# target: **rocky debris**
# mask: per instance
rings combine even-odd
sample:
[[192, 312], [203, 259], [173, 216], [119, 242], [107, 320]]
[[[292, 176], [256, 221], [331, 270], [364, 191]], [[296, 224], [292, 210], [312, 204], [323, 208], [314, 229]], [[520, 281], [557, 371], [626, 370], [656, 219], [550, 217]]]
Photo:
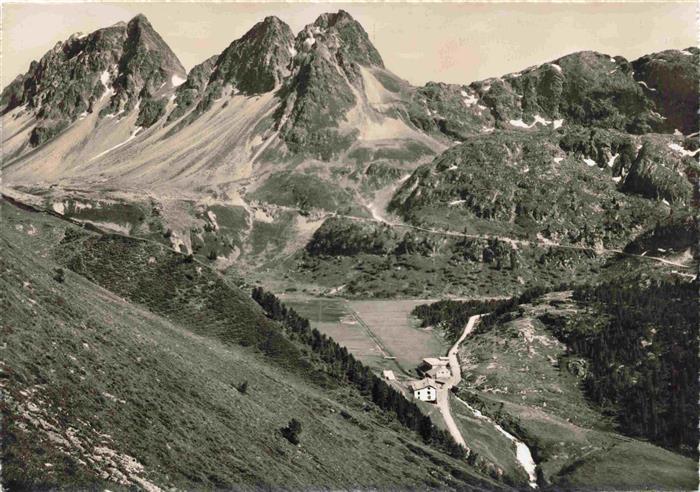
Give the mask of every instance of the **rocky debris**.
[[[34, 434], [39, 441], [46, 441], [60, 453], [70, 458], [79, 466], [90, 470], [102, 479], [125, 487], [137, 486], [149, 492], [157, 492], [162, 489], [143, 477], [146, 468], [132, 456], [113, 450], [114, 444], [111, 436], [101, 433], [93, 428], [90, 424], [79, 419], [70, 426], [65, 418], [55, 414], [55, 407], [46, 401], [42, 393], [46, 390], [46, 386], [36, 385], [19, 392], [15, 397], [8, 393], [4, 394], [6, 404], [18, 418], [17, 428], [21, 431]], [[48, 469], [52, 464], [46, 463]]]

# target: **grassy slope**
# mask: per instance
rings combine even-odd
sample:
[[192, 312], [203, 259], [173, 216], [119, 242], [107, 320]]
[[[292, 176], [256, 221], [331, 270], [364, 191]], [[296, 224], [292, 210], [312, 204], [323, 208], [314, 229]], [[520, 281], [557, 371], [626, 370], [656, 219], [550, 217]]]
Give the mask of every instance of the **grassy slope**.
[[[324, 389], [310, 383], [302, 372], [284, 370], [254, 350], [227, 343], [216, 337], [196, 335], [185, 327], [174, 311], [168, 320], [107, 291], [67, 269], [63, 284], [53, 279], [55, 264], [49, 251], [63, 236], [66, 222], [39, 214], [29, 214], [3, 203], [2, 256], [3, 362], [0, 380], [6, 397], [3, 406], [3, 427], [7, 438], [3, 453], [3, 475], [8, 484], [23, 488], [42, 485], [107, 486], [150, 483], [181, 488], [244, 485], [327, 486], [464, 486], [453, 474], [473, 484], [488, 483], [469, 468], [416, 442], [416, 436], [397, 427], [372, 407], [363, 412], [364, 399], [348, 388]], [[277, 431], [294, 416], [303, 423], [300, 447], [291, 446]], [[248, 380], [248, 395], [240, 394], [234, 386]], [[260, 314], [253, 312], [245, 314], [254, 320]], [[242, 312], [252, 308], [241, 301]]]
[[544, 311], [565, 315], [573, 312], [575, 306], [566, 300], [566, 295], [556, 294], [534, 306], [524, 304], [522, 312], [510, 321], [505, 320], [486, 333], [480, 333], [466, 341], [460, 355], [466, 374], [462, 384], [463, 393], [488, 414], [493, 415], [532, 448], [544, 478], [549, 483], [567, 487], [644, 488], [694, 488], [697, 484], [696, 467], [692, 460], [653, 445], [616, 434], [612, 423], [589, 405], [581, 390], [573, 369], [578, 362], [565, 356], [565, 349], [536, 317]]

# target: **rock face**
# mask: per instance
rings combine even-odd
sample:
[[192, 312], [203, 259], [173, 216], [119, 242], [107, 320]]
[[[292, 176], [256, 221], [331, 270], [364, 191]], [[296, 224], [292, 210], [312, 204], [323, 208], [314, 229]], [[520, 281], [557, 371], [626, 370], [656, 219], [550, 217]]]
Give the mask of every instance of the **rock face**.
[[252, 95], [271, 91], [280, 85], [285, 77], [289, 75], [290, 63], [295, 52], [293, 48], [294, 37], [289, 26], [276, 17], [271, 16], [258, 23], [243, 36], [233, 42], [220, 54], [212, 57], [192, 69], [186, 82], [178, 88], [175, 108], [168, 117], [168, 122], [178, 119], [194, 106], [194, 110], [189, 117], [189, 121], [210, 108], [214, 100], [221, 98], [228, 89], [233, 93]]
[[18, 77], [3, 91], [0, 102], [3, 114], [23, 104], [36, 115], [38, 122], [30, 137], [30, 143], [35, 146], [42, 144], [85, 113], [92, 112], [104, 96], [110, 98], [101, 111], [102, 116], [133, 109], [139, 101], [148, 101], [165, 84], [171, 81], [173, 76], [184, 78], [186, 72], [177, 58], [144, 16], [140, 15], [133, 18], [128, 24], [122, 23], [96, 31], [88, 35], [73, 35], [66, 41], [58, 44], [38, 61], [32, 62], [27, 73]]
[[648, 198], [676, 202], [687, 203], [692, 196], [693, 188], [688, 176], [693, 168], [697, 173], [698, 167], [694, 160], [689, 158], [687, 164], [682, 157], [675, 154], [667, 144], [647, 139], [640, 150], [639, 154], [630, 169], [623, 184], [622, 190], [632, 193], [636, 193]]
[[114, 94], [110, 101], [109, 109], [104, 110], [106, 114], [131, 110], [137, 103], [138, 99], [150, 99], [163, 85], [168, 83], [173, 84], [173, 76], [178, 77], [184, 80], [186, 72], [175, 55], [143, 15], [138, 15], [129, 22], [126, 28], [126, 37], [123, 48], [123, 52], [118, 62], [118, 71], [113, 83]]
[[[614, 58], [595, 52], [580, 52], [515, 73], [470, 84], [462, 87], [430, 83], [418, 90], [409, 111], [411, 119], [416, 125], [427, 130], [439, 131], [455, 139], [491, 130], [495, 126], [504, 129], [534, 129], [547, 126], [555, 128], [567, 124], [573, 124], [615, 129], [637, 134], [663, 128], [663, 118], [654, 112], [653, 104], [633, 78], [631, 64], [621, 57]], [[416, 111], [416, 105], [423, 106], [422, 111]]]
[[384, 67], [381, 57], [370, 41], [362, 26], [343, 10], [335, 14], [323, 14], [312, 24], [306, 26], [296, 37], [293, 74], [279, 93], [283, 101], [276, 115], [277, 123], [282, 138], [291, 152], [305, 154], [327, 160], [347, 149], [357, 135], [353, 129], [341, 130], [341, 125], [347, 112], [360, 102], [359, 92], [363, 86], [361, 67]]
[[289, 64], [293, 55], [294, 36], [289, 26], [276, 17], [271, 16], [256, 25], [241, 38], [233, 42], [218, 58], [215, 69], [211, 76], [210, 82], [230, 83], [239, 91], [245, 94], [254, 94], [268, 92], [278, 86], [289, 73]]
[[669, 50], [642, 57], [632, 63], [635, 78], [642, 86], [646, 94], [656, 105], [658, 112], [664, 117], [664, 122], [661, 126], [665, 132], [672, 132], [676, 129], [687, 135], [698, 131], [698, 87], [700, 83], [698, 68], [700, 61], [700, 50], [694, 46], [681, 51], [675, 50]]
[[195, 66], [189, 73], [186, 81], [176, 89], [175, 107], [168, 116], [168, 121], [172, 121], [177, 119], [184, 115], [193, 105], [197, 103], [207, 87], [211, 75], [218, 59], [220, 55], [214, 55], [202, 63]]

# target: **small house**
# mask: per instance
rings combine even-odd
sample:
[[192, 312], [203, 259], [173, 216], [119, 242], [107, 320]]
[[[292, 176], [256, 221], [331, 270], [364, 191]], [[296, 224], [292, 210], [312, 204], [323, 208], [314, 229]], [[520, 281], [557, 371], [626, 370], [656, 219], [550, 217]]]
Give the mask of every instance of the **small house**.
[[451, 377], [451, 372], [448, 366], [449, 364], [449, 357], [443, 357], [435, 358], [429, 357], [431, 358], [424, 358], [418, 369], [419, 374], [435, 379], [442, 379]]
[[437, 400], [437, 387], [436, 382], [429, 378], [425, 378], [418, 381], [413, 382], [410, 387], [413, 391], [414, 398], [423, 401], [433, 402]]
[[424, 375], [435, 380], [439, 381], [448, 380], [451, 376], [451, 370], [446, 366], [436, 366], [424, 372]]

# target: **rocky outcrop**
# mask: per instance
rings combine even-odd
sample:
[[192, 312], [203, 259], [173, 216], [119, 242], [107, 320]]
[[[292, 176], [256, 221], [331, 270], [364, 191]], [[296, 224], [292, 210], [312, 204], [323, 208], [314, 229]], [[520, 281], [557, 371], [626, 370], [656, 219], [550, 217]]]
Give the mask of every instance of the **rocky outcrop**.
[[328, 160], [346, 150], [356, 138], [356, 130], [350, 129], [341, 130], [340, 126], [349, 110], [359, 103], [358, 95], [363, 86], [360, 66], [384, 68], [383, 62], [361, 25], [346, 12], [342, 10], [334, 14], [323, 14], [312, 24], [306, 26], [297, 36], [295, 44], [296, 55], [293, 64], [293, 75], [286, 83], [280, 92], [282, 103], [275, 116], [281, 136], [290, 151]]
[[205, 61], [193, 67], [189, 73], [186, 81], [176, 89], [175, 106], [168, 116], [169, 122], [177, 119], [184, 115], [191, 107], [198, 103], [208, 84], [211, 75], [218, 59], [220, 55], [214, 55]]
[[677, 129], [686, 135], [698, 132], [698, 111], [699, 107], [698, 88], [700, 84], [700, 78], [698, 68], [700, 64], [700, 50], [694, 46], [683, 50], [669, 50], [645, 56], [633, 61], [634, 77], [642, 87], [646, 95], [655, 103], [657, 110], [664, 120], [661, 126], [665, 132], [673, 132]]
[[[103, 97], [109, 97], [109, 102], [101, 109], [101, 115], [130, 111], [141, 101], [150, 100], [165, 85], [172, 82], [172, 76], [184, 78], [186, 72], [177, 58], [143, 15], [138, 15], [127, 24], [122, 22], [86, 35], [75, 34], [65, 41], [58, 43], [38, 61], [32, 62], [27, 73], [16, 78], [2, 93], [1, 104], [3, 114], [23, 104], [36, 115], [38, 122], [31, 134], [30, 144], [34, 146], [40, 145], [52, 138], [72, 122], [88, 113], [92, 112]], [[144, 122], [152, 120], [154, 103], [150, 103]]]
[[395, 231], [387, 225], [364, 222], [335, 217], [326, 220], [314, 234], [306, 249], [309, 254], [316, 256], [353, 256], [361, 253], [374, 254], [386, 254], [393, 251], [396, 246], [397, 239]]
[[[692, 195], [693, 187], [685, 172], [686, 168], [683, 157], [674, 153], [669, 145], [649, 139], [646, 139], [636, 159], [632, 165], [623, 183], [622, 190], [631, 193], [639, 194], [647, 198], [676, 202], [687, 203]], [[690, 162], [695, 163], [697, 173], [697, 163], [690, 158]]]
[[424, 86], [416, 89], [407, 108], [408, 117], [411, 123], [425, 132], [444, 135], [452, 139], [463, 140], [469, 136], [493, 130], [495, 121], [489, 108], [480, 101], [477, 92], [467, 86], [430, 82]]

